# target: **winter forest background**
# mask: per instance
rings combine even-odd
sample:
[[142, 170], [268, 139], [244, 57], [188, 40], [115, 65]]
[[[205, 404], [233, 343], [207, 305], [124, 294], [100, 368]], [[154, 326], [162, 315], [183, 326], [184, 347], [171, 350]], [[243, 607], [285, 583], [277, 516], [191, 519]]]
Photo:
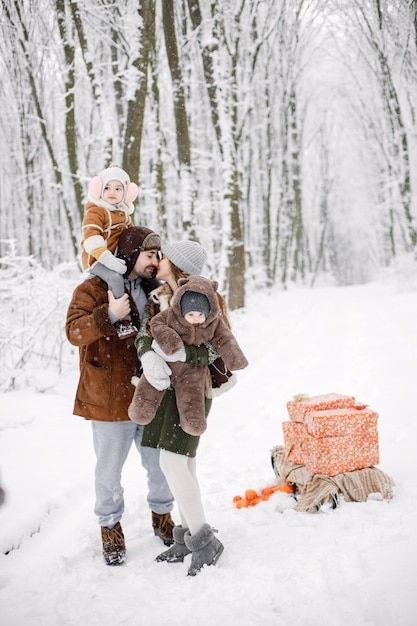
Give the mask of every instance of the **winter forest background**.
[[19, 371], [29, 358], [60, 365], [65, 338], [54, 331], [68, 301], [68, 281], [78, 280], [81, 225], [88, 180], [112, 161], [122, 165], [141, 188], [133, 220], [159, 231], [164, 240], [196, 238], [209, 250], [208, 275], [216, 276], [232, 310], [245, 306], [247, 290], [296, 286], [349, 285], [370, 282], [381, 269], [414, 267], [417, 238], [417, 0], [79, 0], [2, 0], [0, 15], [0, 144], [0, 247], [1, 299], [8, 304], [9, 314], [0, 325], [0, 345], [3, 350], [1, 373], [6, 388], [14, 388]]

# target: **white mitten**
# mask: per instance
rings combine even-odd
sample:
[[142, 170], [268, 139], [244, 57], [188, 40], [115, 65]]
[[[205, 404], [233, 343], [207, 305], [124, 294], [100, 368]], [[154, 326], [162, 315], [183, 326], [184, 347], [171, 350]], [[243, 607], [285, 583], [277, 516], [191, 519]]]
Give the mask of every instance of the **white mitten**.
[[170, 385], [170, 378], [171, 370], [165, 361], [152, 350], [151, 351], [145, 352], [141, 358], [143, 373], [148, 382], [156, 389], [160, 391], [167, 389]]
[[109, 250], [105, 250], [100, 256], [98, 260], [109, 269], [116, 272], [120, 274], [124, 274], [127, 269], [126, 262], [122, 259], [115, 257]]
[[151, 346], [154, 351], [158, 355], [167, 362], [177, 362], [175, 361], [186, 362], [186, 352], [183, 344], [177, 351], [170, 355], [166, 354], [155, 340], [153, 340]]

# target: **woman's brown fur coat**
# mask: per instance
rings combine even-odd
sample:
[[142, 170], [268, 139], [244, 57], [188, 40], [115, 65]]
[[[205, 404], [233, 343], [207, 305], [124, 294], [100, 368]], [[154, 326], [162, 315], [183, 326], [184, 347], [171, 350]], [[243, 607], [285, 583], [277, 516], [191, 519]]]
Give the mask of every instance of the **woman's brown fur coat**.
[[[222, 358], [227, 368], [232, 371], [243, 369], [249, 364], [233, 334], [220, 317], [217, 293], [217, 282], [197, 276], [179, 280], [179, 286], [171, 301], [171, 307], [152, 318], [150, 325], [152, 336], [166, 354], [172, 354], [181, 348], [183, 344], [199, 346], [208, 342], [212, 344]], [[191, 367], [186, 363], [177, 361], [169, 364], [172, 372], [171, 383], [176, 392], [177, 405], [180, 417], [181, 428], [190, 435], [201, 435], [206, 428], [206, 422], [204, 406], [205, 394], [205, 383], [207, 375], [207, 367]], [[137, 423], [147, 424], [152, 421], [163, 397], [165, 391], [159, 391], [150, 385], [143, 375], [136, 388], [132, 403], [129, 409], [129, 417]], [[181, 298], [186, 291], [198, 292], [207, 296], [211, 309], [206, 321], [198, 326], [193, 326], [186, 321], [182, 315], [180, 307]]]

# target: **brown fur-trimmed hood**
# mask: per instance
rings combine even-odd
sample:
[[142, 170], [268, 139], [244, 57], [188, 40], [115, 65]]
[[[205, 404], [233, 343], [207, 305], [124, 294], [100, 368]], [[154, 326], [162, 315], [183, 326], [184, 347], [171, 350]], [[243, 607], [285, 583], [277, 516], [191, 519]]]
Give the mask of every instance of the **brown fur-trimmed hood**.
[[174, 314], [177, 319], [182, 318], [181, 308], [180, 308], [182, 296], [188, 291], [200, 293], [206, 296], [210, 305], [210, 312], [204, 323], [200, 326], [203, 328], [208, 327], [214, 319], [218, 317], [219, 313], [219, 305], [217, 295], [218, 284], [217, 281], [212, 281], [206, 278], [199, 276], [191, 276], [186, 278], [181, 278], [178, 283], [179, 286], [172, 298], [171, 305]]
[[[178, 288], [171, 300], [171, 307], [161, 312], [152, 318], [150, 322], [150, 330], [153, 337], [165, 353], [169, 355], [180, 349], [183, 344], [198, 346], [210, 342], [220, 355], [228, 369], [232, 371], [245, 368], [248, 364], [247, 360], [240, 348], [234, 336], [219, 315], [219, 305], [217, 295], [217, 282], [201, 277], [191, 276], [185, 279], [180, 279]], [[204, 294], [208, 298], [211, 309], [205, 322], [197, 326], [193, 326], [186, 321], [182, 315], [180, 305], [182, 296], [188, 291], [193, 291]]]

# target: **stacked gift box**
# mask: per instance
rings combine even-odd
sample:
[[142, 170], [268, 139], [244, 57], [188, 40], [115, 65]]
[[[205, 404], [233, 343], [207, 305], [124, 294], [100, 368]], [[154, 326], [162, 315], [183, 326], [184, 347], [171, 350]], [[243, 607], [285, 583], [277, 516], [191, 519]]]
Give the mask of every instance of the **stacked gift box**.
[[379, 454], [377, 424], [378, 414], [365, 405], [358, 403], [354, 397], [335, 393], [316, 396], [297, 396], [286, 404], [290, 420], [282, 423], [287, 458], [294, 463], [304, 465], [309, 472], [331, 476], [372, 466], [379, 464]]

